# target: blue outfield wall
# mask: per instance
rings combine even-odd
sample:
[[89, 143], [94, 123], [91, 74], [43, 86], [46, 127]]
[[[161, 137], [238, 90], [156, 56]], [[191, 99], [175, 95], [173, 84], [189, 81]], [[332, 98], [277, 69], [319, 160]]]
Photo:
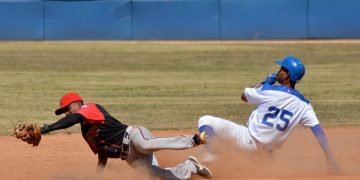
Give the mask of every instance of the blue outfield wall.
[[218, 13], [219, 1], [217, 0], [146, 0], [133, 0], [133, 38], [136, 39], [207, 39], [219, 39], [219, 30], [218, 26], [219, 22], [219, 15]]
[[133, 40], [206, 40], [259, 39], [287, 39], [326, 38], [360, 38], [360, 0], [0, 0], [0, 40]]
[[22, 40], [27, 39], [38, 40], [42, 40], [44, 35], [43, 28], [43, 4], [42, 0], [0, 0], [0, 40]]
[[101, 1], [46, 1], [44, 5], [45, 7], [45, 21], [44, 25], [45, 33], [45, 39], [54, 40], [108, 40], [131, 39], [131, 5], [130, 0], [103, 0]]
[[307, 21], [306, 17], [307, 7], [307, 0], [232, 0], [222, 0], [220, 8], [220, 23], [221, 39], [296, 39], [303, 39], [307, 38], [307, 32], [306, 27]]
[[309, 0], [308, 25], [308, 38], [360, 38], [360, 0]]

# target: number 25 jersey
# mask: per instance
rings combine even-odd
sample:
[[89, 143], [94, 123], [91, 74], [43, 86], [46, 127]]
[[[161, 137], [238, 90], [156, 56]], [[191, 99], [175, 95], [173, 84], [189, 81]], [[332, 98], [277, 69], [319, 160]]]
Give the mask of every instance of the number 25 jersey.
[[309, 101], [304, 98], [299, 92], [286, 86], [274, 86], [267, 84], [265, 84], [258, 87], [250, 88], [245, 88], [245, 95], [249, 103], [256, 105], [256, 109], [250, 115], [247, 125], [250, 133], [257, 141], [266, 146], [267, 149], [272, 150], [279, 149], [298, 123], [308, 127], [312, 127], [320, 123]]

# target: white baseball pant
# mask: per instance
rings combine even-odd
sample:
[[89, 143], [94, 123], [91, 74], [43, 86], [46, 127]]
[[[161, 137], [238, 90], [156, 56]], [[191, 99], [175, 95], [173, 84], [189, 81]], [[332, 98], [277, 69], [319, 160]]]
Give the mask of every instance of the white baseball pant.
[[201, 117], [198, 121], [198, 128], [199, 128], [205, 125], [209, 126], [214, 130], [215, 136], [219, 138], [220, 139], [229, 140], [235, 143], [237, 147], [244, 150], [253, 151], [257, 150], [257, 147], [256, 142], [250, 134], [248, 128], [242, 125], [237, 124], [229, 120], [207, 115]]

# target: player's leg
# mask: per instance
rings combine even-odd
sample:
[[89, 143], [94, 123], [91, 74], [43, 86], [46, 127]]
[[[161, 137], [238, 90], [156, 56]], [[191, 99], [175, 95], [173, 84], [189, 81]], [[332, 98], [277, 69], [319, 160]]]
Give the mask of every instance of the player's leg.
[[153, 152], [163, 149], [187, 149], [196, 146], [193, 139], [193, 136], [186, 136], [184, 135], [180, 136], [158, 137], [152, 137], [152, 135], [150, 131], [146, 128], [145, 127], [137, 126], [138, 127], [133, 127], [133, 128], [130, 132], [130, 138], [132, 143], [137, 150], [145, 154], [150, 154]]
[[211, 173], [209, 169], [201, 164], [193, 157], [189, 158], [185, 162], [180, 164], [175, 167], [169, 168], [159, 168], [156, 158], [153, 154], [153, 152], [158, 150], [165, 149], [185, 149], [194, 147], [193, 136], [184, 136], [166, 137], [156, 138], [152, 137], [151, 132], [147, 129], [143, 127], [133, 127], [130, 133], [131, 144], [129, 154], [127, 161], [133, 166], [137, 164], [141, 164], [149, 167], [151, 171], [155, 176], [164, 178], [165, 179], [186, 179], [190, 178], [192, 174], [197, 174], [201, 176], [207, 177], [211, 177]]
[[126, 161], [133, 167], [141, 171], [148, 172], [152, 175], [161, 179], [189, 179], [193, 174], [197, 174], [204, 177], [209, 178], [212, 176], [211, 171], [206, 167], [202, 165], [193, 157], [189, 157], [185, 162], [178, 165], [174, 167], [168, 168], [163, 168], [159, 167], [158, 161], [153, 153], [149, 154], [144, 154], [136, 150], [132, 144], [129, 152], [129, 156]]
[[204, 131], [208, 134], [210, 141], [215, 136], [220, 139], [227, 140], [228, 140], [235, 143], [239, 148], [246, 150], [256, 150], [256, 146], [255, 142], [249, 133], [248, 129], [245, 126], [237, 124], [231, 121], [224, 119], [212, 116], [206, 115], [207, 116], [202, 116], [198, 121], [198, 126], [199, 132], [203, 132]]

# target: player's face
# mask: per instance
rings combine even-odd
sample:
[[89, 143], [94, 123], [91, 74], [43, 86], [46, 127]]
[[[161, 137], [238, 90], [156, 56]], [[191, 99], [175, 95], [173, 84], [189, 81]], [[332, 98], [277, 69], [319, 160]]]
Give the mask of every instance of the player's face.
[[78, 102], [74, 102], [72, 103], [68, 106], [68, 110], [65, 112], [66, 116], [73, 114], [79, 110], [81, 106], [81, 103]]
[[276, 78], [277, 82], [281, 83], [279, 84], [284, 84], [289, 82], [290, 78], [290, 75], [286, 68], [281, 67], [282, 68], [279, 70]]

